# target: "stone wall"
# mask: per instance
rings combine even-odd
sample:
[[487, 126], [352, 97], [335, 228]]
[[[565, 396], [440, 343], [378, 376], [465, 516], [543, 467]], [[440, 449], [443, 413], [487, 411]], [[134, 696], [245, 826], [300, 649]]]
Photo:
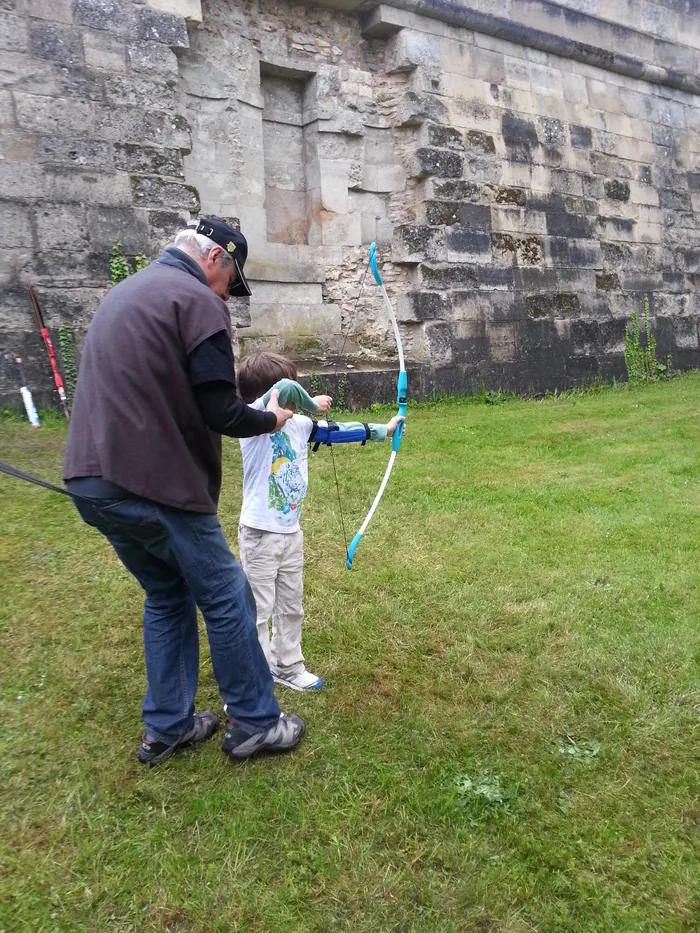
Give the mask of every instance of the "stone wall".
[[[119, 238], [127, 255], [155, 255], [182, 222], [200, 211], [235, 220], [249, 239], [252, 299], [230, 302], [242, 350], [273, 345], [332, 386], [340, 371], [347, 375], [346, 401], [390, 397], [395, 383], [395, 350], [383, 305], [366, 270], [369, 242], [378, 241], [384, 278], [396, 306], [416, 393], [485, 384], [534, 391], [622, 373], [625, 323], [648, 295], [660, 351], [684, 368], [698, 363], [697, 277], [700, 270], [700, 11], [696, 0], [560, 0], [485, 0], [467, 5], [443, 0], [396, 0], [384, 5], [331, 0], [316, 6], [277, 0], [148, 0], [0, 0], [0, 198], [4, 201], [0, 229], [0, 346], [27, 356], [31, 386], [50, 396], [50, 380], [20, 273], [30, 271], [51, 327], [63, 319], [83, 330], [108, 282], [110, 247]], [[14, 392], [12, 372], [1, 371], [0, 396]]]

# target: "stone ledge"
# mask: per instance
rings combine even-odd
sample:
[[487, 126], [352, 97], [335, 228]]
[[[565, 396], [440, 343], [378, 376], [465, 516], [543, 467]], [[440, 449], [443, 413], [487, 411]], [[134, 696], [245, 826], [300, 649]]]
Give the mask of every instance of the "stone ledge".
[[183, 18], [189, 22], [196, 23], [202, 23], [202, 7], [201, 0], [147, 0], [147, 7], [158, 11], [172, 14]]
[[[420, 28], [412, 17], [417, 16], [433, 19], [453, 27], [462, 28], [634, 78], [700, 95], [700, 74], [669, 67], [664, 64], [670, 60], [683, 61], [682, 52], [690, 52], [699, 59], [694, 50], [679, 43], [662, 42], [645, 33], [560, 6], [547, 0], [514, 0], [510, 19], [477, 11], [456, 0], [391, 0], [363, 14], [364, 37], [384, 40], [406, 27]], [[527, 24], [533, 20], [551, 24], [551, 29], [543, 30]], [[576, 41], [566, 36], [574, 32], [590, 41]], [[620, 52], [621, 48], [641, 50], [637, 55]], [[679, 54], [674, 57], [670, 53], [675, 46]], [[646, 53], [653, 57], [652, 62], [645, 58]]]

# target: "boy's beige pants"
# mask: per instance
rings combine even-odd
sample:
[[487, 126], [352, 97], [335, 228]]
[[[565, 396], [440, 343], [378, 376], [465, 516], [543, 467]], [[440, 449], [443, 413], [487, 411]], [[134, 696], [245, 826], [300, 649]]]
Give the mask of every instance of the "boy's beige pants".
[[[241, 563], [253, 592], [256, 604], [258, 637], [269, 665], [284, 674], [295, 674], [305, 671], [304, 659], [301, 649], [301, 633], [304, 614], [302, 605], [303, 595], [303, 533], [300, 529], [290, 534], [263, 531], [239, 524], [239, 546]], [[268, 625], [272, 618], [272, 638]]]

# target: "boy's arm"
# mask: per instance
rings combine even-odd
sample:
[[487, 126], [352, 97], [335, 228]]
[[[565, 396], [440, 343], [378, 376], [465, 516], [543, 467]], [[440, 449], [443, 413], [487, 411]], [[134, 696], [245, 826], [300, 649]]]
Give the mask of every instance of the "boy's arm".
[[280, 406], [284, 406], [289, 403], [294, 403], [297, 407], [306, 411], [316, 412], [320, 408], [314, 400], [299, 383], [293, 380], [285, 378], [277, 382], [263, 397], [263, 404], [267, 406], [272, 390], [277, 389], [279, 393], [279, 402]]
[[375, 442], [384, 442], [387, 438], [387, 426], [383, 424], [352, 422], [337, 423], [338, 430], [342, 433], [350, 431], [356, 431], [359, 429], [367, 429], [369, 432], [368, 440]]
[[314, 425], [309, 438], [310, 442], [326, 445], [332, 444], [359, 443], [363, 444], [369, 440], [383, 442], [387, 437], [387, 425], [371, 424], [357, 422], [327, 423], [319, 422]]

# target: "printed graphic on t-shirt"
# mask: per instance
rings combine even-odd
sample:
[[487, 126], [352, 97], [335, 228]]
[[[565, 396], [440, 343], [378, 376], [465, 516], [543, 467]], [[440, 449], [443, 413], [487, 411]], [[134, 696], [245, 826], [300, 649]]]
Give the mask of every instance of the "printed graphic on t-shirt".
[[285, 515], [296, 512], [295, 520], [301, 512], [307, 488], [307, 484], [298, 464], [297, 456], [293, 448], [288, 434], [283, 431], [279, 431], [271, 436], [272, 450], [272, 464], [269, 480], [269, 507]]

